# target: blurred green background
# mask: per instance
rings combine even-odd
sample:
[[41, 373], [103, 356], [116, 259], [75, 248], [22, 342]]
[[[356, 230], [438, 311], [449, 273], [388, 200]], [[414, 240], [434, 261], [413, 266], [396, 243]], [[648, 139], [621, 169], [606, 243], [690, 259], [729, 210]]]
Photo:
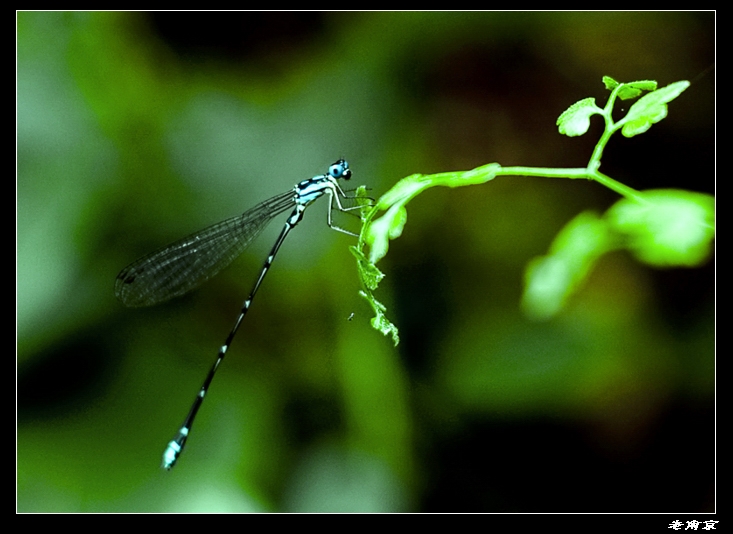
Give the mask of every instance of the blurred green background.
[[624, 81], [655, 79], [662, 85], [685, 79], [694, 83], [670, 108], [668, 117], [639, 138], [612, 138], [600, 170], [636, 189], [671, 187], [714, 193], [714, 70], [698, 77], [714, 63], [715, 13], [46, 13], [17, 13], [17, 510], [22, 511], [138, 511], [700, 512], [714, 510], [714, 261], [698, 269], [651, 270], [621, 252], [606, 256], [561, 316], [544, 323], [530, 322], [519, 311], [524, 265], [547, 250], [556, 231], [583, 209], [605, 210], [619, 197], [591, 182], [505, 177], [480, 187], [431, 190], [409, 204], [407, 229], [380, 264], [387, 276], [378, 291], [403, 339], [397, 349], [369, 326], [369, 309], [360, 296], [350, 237], [327, 229], [324, 200], [314, 205], [283, 247], [207, 397], [180, 462], [170, 474], [159, 469], [161, 453], [182, 421], [282, 224], [277, 221], [235, 264], [195, 293], [154, 308], [126, 310], [113, 296], [114, 277], [127, 263], [182, 236], [237, 213], [318, 173], [341, 156], [351, 163], [355, 184], [367, 184], [376, 198], [407, 174], [465, 170], [493, 161], [506, 165], [584, 167], [603, 126], [596, 117], [588, 135], [571, 139], [557, 134], [555, 118], [572, 103], [591, 95], [604, 104], [603, 74]]

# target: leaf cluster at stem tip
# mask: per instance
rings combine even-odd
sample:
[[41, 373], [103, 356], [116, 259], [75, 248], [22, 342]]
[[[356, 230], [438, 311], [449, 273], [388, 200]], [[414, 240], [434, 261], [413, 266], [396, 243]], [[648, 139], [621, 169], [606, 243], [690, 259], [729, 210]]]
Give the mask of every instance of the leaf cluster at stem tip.
[[[592, 115], [600, 115], [604, 121], [604, 130], [585, 168], [564, 169], [527, 167], [503, 167], [495, 162], [467, 171], [448, 172], [430, 175], [414, 174], [402, 179], [376, 201], [362, 209], [362, 229], [357, 246], [350, 249], [356, 258], [362, 289], [359, 294], [369, 303], [375, 315], [371, 322], [374, 328], [391, 337], [396, 346], [399, 341], [398, 329], [386, 317], [386, 308], [373, 295], [384, 275], [375, 264], [388, 253], [389, 242], [401, 236], [407, 221], [406, 204], [425, 190], [437, 186], [455, 187], [484, 184], [499, 176], [536, 176], [549, 178], [590, 179], [615, 191], [623, 197], [603, 215], [587, 212], [582, 213], [565, 226], [555, 238], [548, 254], [531, 260], [526, 271], [522, 307], [529, 316], [540, 319], [550, 318], [561, 310], [570, 295], [579, 288], [598, 259], [612, 250], [627, 249], [640, 261], [656, 267], [698, 266], [709, 257], [714, 237], [714, 198], [710, 195], [679, 190], [636, 191], [599, 171], [603, 151], [613, 133], [619, 130], [626, 137], [630, 138], [643, 133], [667, 116], [669, 103], [689, 87], [689, 81], [679, 81], [658, 89], [656, 81], [648, 80], [621, 83], [606, 75], [602, 82], [611, 93], [605, 106], [601, 109], [591, 96], [574, 103], [559, 116], [556, 123], [560, 134], [574, 137], [587, 133]], [[612, 114], [616, 99], [630, 100], [640, 97], [620, 120], [614, 122]]]

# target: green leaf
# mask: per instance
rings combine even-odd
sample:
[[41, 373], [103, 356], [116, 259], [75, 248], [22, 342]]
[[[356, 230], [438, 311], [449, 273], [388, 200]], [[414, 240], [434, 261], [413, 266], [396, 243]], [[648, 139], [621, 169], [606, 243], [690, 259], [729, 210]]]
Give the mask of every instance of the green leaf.
[[401, 203], [403, 205], [416, 196], [431, 185], [424, 175], [420, 174], [414, 174], [402, 179], [383, 195], [379, 199], [377, 203], [377, 208], [381, 210], [386, 210], [395, 204]]
[[[399, 343], [399, 332], [396, 326], [386, 318], [386, 316], [379, 310], [371, 320], [371, 324], [373, 328], [379, 331], [386, 336], [391, 336], [395, 348]], [[376, 302], [381, 305], [377, 300]]]
[[399, 333], [397, 327], [389, 321], [384, 313], [386, 311], [386, 307], [380, 302], [376, 300], [371, 292], [360, 291], [359, 294], [368, 301], [373, 310], [375, 315], [370, 321], [373, 328], [379, 331], [385, 336], [390, 335], [395, 346], [399, 345]]
[[373, 200], [368, 195], [368, 191], [365, 185], [361, 185], [357, 187], [357, 188], [354, 196], [360, 204], [360, 216], [363, 222], [365, 222], [367, 217], [371, 211], [373, 207]]
[[681, 94], [690, 84], [686, 81], [679, 81], [652, 92], [644, 96], [631, 106], [627, 115], [619, 124], [623, 124], [622, 133], [625, 137], [631, 137], [643, 133], [649, 129], [651, 125], [660, 121], [666, 117], [668, 110], [666, 104]]
[[643, 81], [637, 81], [622, 85], [617, 94], [623, 100], [627, 100], [638, 97], [642, 91], [655, 91], [657, 88], [657, 82], [652, 80], [645, 80]]
[[590, 125], [590, 116], [594, 114], [601, 114], [602, 110], [596, 106], [594, 98], [590, 97], [577, 102], [572, 105], [560, 115], [556, 122], [560, 133], [570, 137], [583, 135], [588, 129]]
[[612, 91], [619, 85], [619, 82], [618, 82], [609, 76], [603, 76], [602, 80], [607, 90]]
[[548, 255], [535, 258], [529, 263], [525, 272], [525, 288], [522, 298], [522, 307], [529, 316], [538, 319], [548, 319], [562, 309], [568, 297], [578, 290], [600, 256], [609, 250], [612, 245], [606, 222], [593, 212], [587, 211], [578, 215], [562, 229], [553, 242]]
[[483, 184], [495, 178], [498, 171], [502, 168], [498, 163], [490, 163], [468, 171], [443, 173], [425, 176], [430, 179], [430, 186], [462, 187], [469, 185], [476, 185]]
[[612, 227], [626, 237], [626, 246], [639, 260], [658, 267], [686, 266], [690, 267], [702, 264], [710, 254], [715, 231], [714, 223], [714, 198], [710, 195], [679, 190], [651, 190], [642, 193], [646, 203], [625, 199], [618, 202], [607, 212], [606, 217]]
[[407, 218], [407, 213], [403, 203], [400, 202], [391, 206], [382, 217], [374, 221], [368, 226], [365, 239], [370, 248], [369, 261], [374, 264], [386, 255], [389, 247], [389, 240], [395, 239], [400, 236], [404, 228]]
[[364, 284], [364, 286], [373, 291], [378, 287], [380, 281], [384, 278], [384, 274], [372, 263], [369, 262], [361, 250], [356, 246], [352, 246], [348, 248], [357, 259], [358, 270], [360, 278]]
[[622, 85], [617, 94], [623, 101], [638, 96], [643, 91], [653, 91], [657, 89], [657, 82], [652, 80], [645, 80], [632, 82], [623, 84], [608, 76], [603, 76], [603, 82], [607, 90], [612, 91]]

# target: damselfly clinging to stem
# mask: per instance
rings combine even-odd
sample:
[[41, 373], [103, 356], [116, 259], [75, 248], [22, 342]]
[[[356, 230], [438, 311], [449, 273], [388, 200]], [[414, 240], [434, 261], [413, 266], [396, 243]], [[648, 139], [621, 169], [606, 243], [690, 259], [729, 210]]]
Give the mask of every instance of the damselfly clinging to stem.
[[116, 279], [115, 292], [121, 302], [129, 307], [150, 306], [191, 291], [226, 267], [248, 247], [272, 219], [288, 210], [293, 209], [272, 248], [249, 295], [243, 304], [233, 327], [219, 351], [216, 359], [200, 389], [183, 424], [164, 452], [162, 467], [169, 470], [174, 466], [182, 451], [196, 416], [215, 374], [225, 355], [278, 251], [289, 232], [302, 220], [305, 209], [314, 201], [325, 194], [329, 197], [327, 221], [330, 228], [352, 235], [356, 235], [333, 224], [330, 216], [334, 208], [346, 213], [361, 206], [344, 207], [341, 200], [355, 198], [346, 195], [337, 180], [347, 180], [352, 176], [347, 161], [341, 159], [329, 166], [327, 173], [300, 182], [291, 191], [272, 197], [240, 215], [220, 222], [139, 259], [121, 271]]

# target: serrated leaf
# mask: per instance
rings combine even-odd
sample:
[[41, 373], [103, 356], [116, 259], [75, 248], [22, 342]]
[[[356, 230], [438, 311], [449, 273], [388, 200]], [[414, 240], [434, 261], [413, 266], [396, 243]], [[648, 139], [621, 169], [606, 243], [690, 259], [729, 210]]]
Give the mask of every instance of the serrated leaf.
[[642, 91], [639, 89], [631, 87], [625, 85], [620, 88], [617, 94], [621, 100], [628, 100], [636, 97], [640, 95]]
[[626, 137], [631, 137], [645, 132], [654, 124], [664, 119], [667, 115], [668, 109], [666, 104], [681, 94], [690, 84], [686, 81], [679, 81], [671, 84], [665, 87], [649, 93], [641, 98], [631, 106], [627, 115], [623, 120], [622, 134]]
[[357, 264], [359, 275], [365, 287], [372, 291], [376, 290], [379, 284], [385, 275], [372, 263], [368, 262], [362, 251], [355, 246], [351, 246], [350, 249], [352, 253], [357, 259]]
[[397, 328], [393, 323], [389, 321], [384, 313], [387, 309], [382, 303], [375, 299], [371, 293], [360, 291], [359, 294], [368, 301], [374, 311], [375, 315], [370, 322], [372, 327], [380, 332], [385, 336], [390, 335], [395, 346], [399, 345], [399, 333]]
[[628, 86], [644, 91], [653, 91], [657, 90], [658, 85], [655, 80], [641, 80], [639, 81], [630, 82], [623, 85]]
[[594, 98], [590, 97], [573, 104], [559, 116], [556, 122], [560, 133], [571, 137], [582, 135], [587, 132], [590, 125], [590, 116], [594, 114], [599, 114], [603, 111], [596, 106]]
[[391, 336], [395, 348], [399, 343], [399, 333], [397, 327], [393, 323], [389, 321], [383, 313], [379, 312], [376, 316], [371, 319], [371, 324], [373, 328], [381, 332], [385, 336]]
[[618, 82], [609, 76], [603, 76], [603, 82], [607, 90], [611, 91], [616, 88], [619, 84], [619, 82]]
[[620, 99], [627, 100], [638, 97], [643, 91], [653, 91], [657, 89], [657, 82], [652, 80], [645, 80], [643, 81], [638, 81], [625, 84], [621, 87], [617, 93]]

